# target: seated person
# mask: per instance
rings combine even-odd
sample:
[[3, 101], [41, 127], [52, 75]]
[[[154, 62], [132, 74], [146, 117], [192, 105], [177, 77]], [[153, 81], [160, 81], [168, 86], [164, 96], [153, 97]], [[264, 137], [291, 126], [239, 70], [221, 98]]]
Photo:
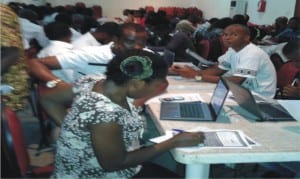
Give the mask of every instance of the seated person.
[[288, 85], [284, 87], [282, 91], [282, 95], [286, 97], [288, 99], [300, 99], [300, 75], [299, 71], [296, 76], [294, 80], [291, 85]]
[[182, 61], [186, 62], [187, 61], [191, 61], [186, 53], [186, 49], [189, 49], [193, 51], [196, 51], [193, 41], [193, 40], [192, 36], [195, 30], [195, 28], [192, 23], [191, 20], [181, 20], [176, 26], [175, 31], [176, 29], [176, 31], [166, 46], [166, 48], [175, 53], [175, 61]]
[[249, 29], [245, 26], [238, 24], [234, 24], [227, 27], [224, 31], [223, 40], [225, 45], [229, 47], [228, 51], [218, 59], [219, 65], [214, 66], [207, 69], [198, 71], [186, 66], [183, 67], [176, 65], [170, 68], [170, 71], [177, 73], [184, 77], [200, 79], [204, 81], [212, 82], [216, 83], [219, 79], [219, 76], [223, 75], [227, 77], [234, 82], [243, 86], [249, 89], [254, 92], [259, 94], [263, 96], [273, 98], [275, 94], [276, 88], [276, 72], [274, 67], [268, 55], [261, 49], [250, 42], [250, 34]]
[[265, 52], [269, 54], [272, 61], [277, 71], [278, 70], [279, 70], [281, 66], [285, 63], [290, 62], [291, 59], [289, 58], [295, 59], [300, 57], [297, 57], [297, 54], [300, 49], [300, 39], [295, 39], [297, 40], [291, 40], [287, 42], [282, 43], [275, 45], [270, 45], [260, 46]]
[[[157, 88], [166, 82], [167, 66], [158, 55], [146, 51], [136, 50], [130, 50], [116, 56], [109, 62], [106, 73], [106, 78], [87, 76], [79, 80], [75, 83], [73, 91], [74, 98], [72, 106], [68, 113], [65, 117], [62, 125], [60, 137], [57, 142], [57, 151], [55, 161], [55, 169], [53, 175], [54, 178], [72, 178], [76, 177], [85, 178], [108, 178], [155, 177], [153, 176], [143, 176], [143, 165], [153, 158], [175, 147], [194, 146], [202, 142], [204, 138], [202, 132], [190, 133], [181, 133], [164, 142], [141, 148], [139, 139], [142, 133], [145, 121], [140, 117], [138, 108], [134, 107], [129, 98], [139, 98], [153, 95]], [[57, 99], [58, 105], [50, 105], [49, 107], [61, 110], [59, 105], [70, 99], [64, 99], [72, 96], [72, 88], [56, 88], [48, 99], [52, 101]], [[57, 115], [54, 109], [52, 114]], [[168, 176], [162, 175], [161, 179]], [[155, 174], [156, 172], [149, 172]]]
[[[70, 43], [71, 41], [71, 32], [69, 28], [66, 24], [59, 22], [53, 22], [44, 26], [44, 31], [46, 35], [50, 41], [48, 45], [42, 49], [41, 50], [37, 55], [38, 59], [46, 57], [51, 56], [62, 54], [67, 52], [71, 52], [74, 48], [72, 44]], [[71, 83], [76, 79], [76, 73], [71, 69], [58, 69], [56, 70], [51, 70], [52, 73], [58, 78], [66, 82]]]
[[74, 48], [79, 49], [83, 47], [90, 46], [97, 46], [107, 44], [112, 41], [116, 41], [115, 40], [120, 37], [119, 26], [117, 23], [111, 22], [106, 22], [106, 23], [96, 28], [97, 29], [93, 32], [87, 32], [73, 41], [72, 42]]
[[[285, 96], [288, 98], [293, 98], [300, 99], [300, 70], [295, 76], [294, 80], [291, 85], [288, 85], [283, 88], [283, 96]], [[294, 50], [289, 53], [286, 54], [289, 59], [291, 59], [292, 63], [299, 69], [300, 69], [300, 40], [296, 40], [294, 44], [296, 45], [293, 47], [297, 47], [298, 48], [293, 48]]]
[[42, 81], [47, 82], [55, 81], [64, 82], [53, 75], [52, 75], [49, 69], [71, 69], [77, 72], [81, 75], [95, 74], [96, 75], [103, 75], [106, 69], [106, 65], [114, 56], [114, 55], [120, 51], [130, 49], [141, 49], [145, 47], [146, 43], [147, 34], [144, 28], [137, 24], [131, 23], [126, 23], [121, 26], [121, 37], [115, 42], [110, 43], [106, 45], [98, 46], [91, 46], [76, 50], [73, 50], [70, 52], [40, 59], [33, 59], [27, 60], [29, 69], [32, 74], [37, 78]]

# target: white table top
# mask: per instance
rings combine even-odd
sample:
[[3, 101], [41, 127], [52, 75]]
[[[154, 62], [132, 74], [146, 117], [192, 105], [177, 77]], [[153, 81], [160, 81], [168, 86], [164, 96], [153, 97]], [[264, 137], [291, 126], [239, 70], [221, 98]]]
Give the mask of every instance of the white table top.
[[[147, 109], [160, 133], [162, 134], [166, 131], [175, 128], [186, 130], [193, 129], [197, 127], [203, 127], [211, 129], [234, 129], [241, 130], [252, 139], [260, 144], [260, 146], [255, 146], [250, 149], [225, 149], [199, 148], [199, 150], [194, 150], [190, 151], [185, 149], [177, 148], [171, 151], [176, 161], [186, 164], [202, 164], [225, 163], [237, 163], [260, 162], [298, 161], [300, 161], [300, 121], [290, 122], [256, 122], [253, 120], [249, 120], [237, 114], [232, 108], [225, 106], [223, 111], [216, 122], [189, 122], [165, 120], [164, 121], [159, 119], [160, 109], [160, 103], [148, 103]], [[209, 101], [212, 91], [208, 89], [214, 85], [200, 82], [199, 86], [205, 87], [202, 90], [198, 91], [205, 101]], [[170, 88], [168, 88], [168, 92], [179, 91], [183, 91], [179, 88], [172, 87], [175, 84], [170, 82]], [[190, 88], [190, 86], [186, 87], [184, 91], [189, 91], [195, 94], [195, 90]]]

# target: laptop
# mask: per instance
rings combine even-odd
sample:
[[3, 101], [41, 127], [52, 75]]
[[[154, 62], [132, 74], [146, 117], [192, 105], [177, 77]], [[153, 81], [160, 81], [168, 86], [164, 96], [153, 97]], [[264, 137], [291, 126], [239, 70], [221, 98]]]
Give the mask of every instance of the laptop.
[[220, 113], [226, 98], [229, 90], [222, 78], [218, 81], [218, 82], [215, 89], [214, 90], [210, 103], [205, 103], [200, 101], [190, 102], [162, 102], [161, 105], [160, 119], [163, 120], [168, 120], [191, 121], [215, 121]]
[[272, 101], [268, 101], [260, 97], [258, 102], [257, 98], [250, 92], [250, 90], [244, 87], [234, 83], [228, 80], [224, 79], [225, 82], [229, 89], [232, 93], [236, 102], [244, 109], [252, 114], [258, 118], [257, 122], [258, 121], [295, 121], [295, 119], [278, 103], [274, 100]]

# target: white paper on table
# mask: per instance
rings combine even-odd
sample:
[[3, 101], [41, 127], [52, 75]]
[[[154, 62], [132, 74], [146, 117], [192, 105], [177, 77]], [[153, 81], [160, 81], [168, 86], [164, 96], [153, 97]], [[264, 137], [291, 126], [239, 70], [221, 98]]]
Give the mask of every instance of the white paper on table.
[[197, 93], [164, 93], [166, 94], [162, 94], [153, 98], [152, 98], [146, 102], [146, 104], [153, 103], [161, 103], [160, 99], [162, 98], [178, 96], [184, 97], [184, 99], [182, 100], [180, 100], [180, 102], [197, 101], [203, 101], [203, 98]]
[[[205, 129], [201, 129], [203, 130], [191, 130], [188, 132], [193, 132], [200, 131], [204, 132], [207, 141], [206, 141], [198, 146], [192, 147], [185, 147], [179, 148], [177, 149], [184, 150], [190, 152], [204, 148], [234, 148], [245, 149], [249, 149], [253, 146], [259, 146], [260, 144], [256, 142], [252, 139], [244, 134], [244, 132], [240, 130], [219, 129], [215, 130]], [[169, 139], [178, 133], [179, 132], [171, 131], [166, 131], [165, 135], [150, 139], [151, 142], [158, 143], [162, 142]]]

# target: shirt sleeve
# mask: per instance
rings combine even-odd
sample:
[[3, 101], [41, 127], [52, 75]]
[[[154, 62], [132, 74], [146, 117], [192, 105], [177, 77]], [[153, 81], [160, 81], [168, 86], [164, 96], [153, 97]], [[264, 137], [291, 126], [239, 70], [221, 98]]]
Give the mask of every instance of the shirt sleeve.
[[114, 55], [111, 50], [111, 45], [105, 45], [101, 46], [94, 46], [86, 47], [80, 50], [74, 50], [70, 52], [55, 56], [63, 69], [70, 69], [82, 71], [80, 70], [81, 68], [84, 72], [85, 67], [91, 63], [106, 64], [112, 59]]
[[230, 59], [231, 53], [232, 53], [230, 49], [226, 52], [226, 53], [218, 58], [219, 65], [218, 66], [220, 69], [229, 71], [231, 68], [231, 63]]

